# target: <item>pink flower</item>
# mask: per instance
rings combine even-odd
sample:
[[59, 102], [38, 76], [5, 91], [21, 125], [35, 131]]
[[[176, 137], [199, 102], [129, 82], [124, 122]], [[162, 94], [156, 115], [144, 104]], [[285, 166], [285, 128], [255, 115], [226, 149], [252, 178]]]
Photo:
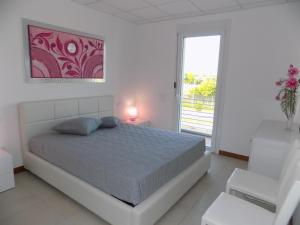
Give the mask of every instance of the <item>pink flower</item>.
[[294, 65], [290, 65], [290, 67], [288, 71], [289, 76], [295, 76], [299, 74], [299, 69], [298, 68], [293, 66]]
[[276, 81], [275, 84], [277, 86], [281, 86], [281, 84], [282, 84], [280, 80], [278, 81]]
[[293, 77], [291, 77], [287, 79], [285, 84], [287, 88], [292, 89], [296, 89], [298, 86], [298, 80]]

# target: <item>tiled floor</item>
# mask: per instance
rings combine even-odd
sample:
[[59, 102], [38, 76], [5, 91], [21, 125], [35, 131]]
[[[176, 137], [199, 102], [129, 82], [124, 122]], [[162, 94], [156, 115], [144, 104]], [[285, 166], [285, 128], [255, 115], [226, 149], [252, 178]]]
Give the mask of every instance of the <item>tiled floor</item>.
[[[108, 224], [63, 194], [28, 172], [16, 175], [16, 188], [0, 194], [0, 225], [108, 225]], [[203, 214], [207, 208], [220, 193], [225, 190], [225, 182], [235, 167], [246, 168], [246, 162], [220, 156], [214, 155], [212, 161], [212, 166], [208, 174], [192, 187], [190, 191], [159, 220], [156, 225], [199, 225]]]

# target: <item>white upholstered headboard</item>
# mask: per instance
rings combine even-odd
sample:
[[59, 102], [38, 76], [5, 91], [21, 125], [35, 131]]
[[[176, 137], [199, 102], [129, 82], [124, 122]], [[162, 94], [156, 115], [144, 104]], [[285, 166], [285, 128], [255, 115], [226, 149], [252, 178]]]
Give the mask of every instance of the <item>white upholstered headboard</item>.
[[22, 146], [23, 153], [28, 152], [28, 143], [31, 138], [37, 135], [49, 132], [51, 132], [51, 128], [62, 121], [78, 117], [92, 117], [97, 118], [105, 116], [110, 116], [114, 115], [114, 100], [113, 96], [98, 96], [96, 97], [73, 98], [69, 99], [59, 99], [42, 101], [26, 102], [20, 103], [19, 106], [20, 131]]

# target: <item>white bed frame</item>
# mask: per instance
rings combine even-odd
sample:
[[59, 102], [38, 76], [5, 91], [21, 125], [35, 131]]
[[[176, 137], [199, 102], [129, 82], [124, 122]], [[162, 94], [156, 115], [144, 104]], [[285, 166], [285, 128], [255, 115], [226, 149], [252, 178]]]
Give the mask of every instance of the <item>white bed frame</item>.
[[29, 152], [28, 145], [28, 141], [34, 136], [44, 133], [49, 132], [54, 125], [68, 119], [82, 116], [100, 118], [98, 117], [113, 115], [113, 111], [114, 105], [113, 96], [101, 96], [99, 97], [93, 97], [53, 100], [19, 103], [19, 109], [20, 127], [24, 164], [25, 168], [44, 180], [93, 212], [97, 215], [113, 225], [152, 225], [163, 215], [167, 212], [169, 208], [173, 205], [207, 172], [210, 167], [210, 154], [206, 153], [202, 158], [198, 160], [192, 165], [174, 178], [137, 206], [132, 207], [92, 186], [76, 177], [40, 158]]

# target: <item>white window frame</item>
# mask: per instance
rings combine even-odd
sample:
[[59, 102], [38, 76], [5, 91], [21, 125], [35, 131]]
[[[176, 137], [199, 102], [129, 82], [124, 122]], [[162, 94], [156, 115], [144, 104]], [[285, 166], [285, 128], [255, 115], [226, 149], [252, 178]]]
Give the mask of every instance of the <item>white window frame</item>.
[[224, 109], [225, 95], [225, 88], [228, 56], [230, 35], [231, 27], [231, 20], [223, 20], [221, 21], [199, 23], [182, 25], [178, 25], [177, 30], [178, 43], [177, 44], [177, 64], [176, 83], [175, 96], [176, 100], [174, 113], [174, 130], [180, 131], [181, 102], [182, 90], [182, 82], [183, 76], [182, 71], [183, 67], [184, 38], [192, 37], [221, 35], [220, 52], [218, 74], [217, 81], [217, 85], [216, 102], [214, 114], [214, 121], [212, 137], [212, 143], [210, 151], [214, 152], [218, 152], [220, 149], [221, 138], [222, 122], [222, 117]]

